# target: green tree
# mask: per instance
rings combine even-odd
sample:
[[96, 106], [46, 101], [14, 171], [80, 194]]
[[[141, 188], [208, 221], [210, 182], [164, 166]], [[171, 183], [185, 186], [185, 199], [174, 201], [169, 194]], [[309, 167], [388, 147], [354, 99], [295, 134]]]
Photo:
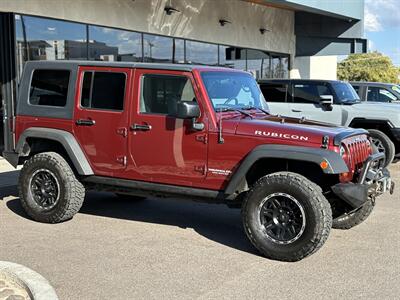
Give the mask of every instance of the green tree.
[[355, 81], [366, 81], [377, 82], [396, 83], [400, 83], [400, 68], [394, 66], [390, 58], [377, 52], [370, 52], [372, 53], [360, 54], [352, 54], [338, 64], [338, 80]]

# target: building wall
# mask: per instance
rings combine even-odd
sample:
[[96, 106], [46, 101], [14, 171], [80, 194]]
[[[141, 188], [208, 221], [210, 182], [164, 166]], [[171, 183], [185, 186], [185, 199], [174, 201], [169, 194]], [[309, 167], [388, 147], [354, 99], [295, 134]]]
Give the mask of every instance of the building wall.
[[294, 61], [292, 70], [290, 72], [290, 77], [298, 79], [314, 79], [337, 80], [337, 56], [313, 56], [311, 57], [296, 57]]
[[[31, 0], [27, 1], [17, 0], [1, 0], [0, 5], [0, 11], [6, 11], [32, 15], [43, 16], [125, 29], [159, 34], [216, 43], [266, 50], [294, 55], [295, 47], [294, 22], [294, 11], [285, 10], [236, 0], [112, 0]], [[170, 5], [182, 12], [168, 15], [163, 10], [166, 5]], [[233, 23], [222, 26], [218, 23], [218, 19], [225, 19]], [[271, 30], [262, 35], [258, 29], [264, 28]]]

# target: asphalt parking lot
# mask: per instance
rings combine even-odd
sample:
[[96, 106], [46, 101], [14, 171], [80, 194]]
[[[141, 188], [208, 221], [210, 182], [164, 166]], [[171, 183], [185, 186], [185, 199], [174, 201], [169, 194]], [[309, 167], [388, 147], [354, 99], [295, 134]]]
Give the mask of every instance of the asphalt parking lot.
[[276, 297], [285, 299], [314, 298], [318, 299], [363, 298], [398, 299], [400, 292], [400, 238], [399, 221], [400, 199], [400, 164], [391, 167], [392, 176], [398, 183], [394, 195], [381, 197], [374, 212], [366, 222], [349, 231], [333, 230], [325, 246], [313, 256], [296, 263], [285, 263], [273, 261], [260, 257], [246, 238], [242, 230], [239, 210], [233, 210], [223, 206], [162, 199], [150, 199], [140, 202], [129, 202], [117, 199], [112, 193], [89, 193], [81, 212], [70, 221], [61, 224], [51, 225], [38, 223], [29, 219], [20, 206], [15, 185], [19, 173], [7, 166], [4, 160], [0, 160], [0, 260], [22, 264], [38, 272], [48, 279], [61, 299], [219, 299], [223, 298], [238, 299], [252, 298], [264, 299]]

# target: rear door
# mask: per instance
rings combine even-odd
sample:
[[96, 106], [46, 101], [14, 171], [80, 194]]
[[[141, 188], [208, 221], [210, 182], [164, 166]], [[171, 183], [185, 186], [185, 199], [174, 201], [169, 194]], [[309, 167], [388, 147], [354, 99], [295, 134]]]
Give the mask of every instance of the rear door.
[[76, 95], [76, 104], [74, 118], [74, 132], [96, 175], [113, 176], [126, 168], [127, 164], [128, 106], [128, 97], [131, 85], [131, 78], [132, 70], [128, 68], [88, 67], [80, 67], [78, 75], [78, 87]]
[[[129, 172], [133, 171], [148, 181], [190, 186], [204, 180], [207, 168], [207, 138], [208, 121], [201, 104], [200, 94], [191, 73], [178, 71], [156, 70], [136, 69], [135, 74], [135, 86], [133, 94], [134, 101], [131, 109], [130, 140], [129, 145], [132, 164], [129, 168]], [[173, 116], [177, 107], [177, 101], [198, 101], [202, 114], [195, 122], [204, 124], [204, 129], [199, 132], [192, 129], [193, 120], [178, 119]]]

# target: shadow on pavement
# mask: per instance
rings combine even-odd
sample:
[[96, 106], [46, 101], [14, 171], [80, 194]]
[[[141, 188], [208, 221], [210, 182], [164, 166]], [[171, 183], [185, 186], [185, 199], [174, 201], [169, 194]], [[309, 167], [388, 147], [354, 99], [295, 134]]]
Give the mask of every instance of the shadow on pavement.
[[[227, 246], [246, 252], [258, 255], [258, 253], [248, 240], [242, 228], [241, 218], [239, 209], [230, 209], [224, 205], [208, 204], [177, 200], [150, 198], [140, 201], [120, 199], [113, 194], [92, 192], [87, 194], [83, 207], [79, 210], [81, 214], [85, 214], [132, 221], [175, 226], [186, 229], [191, 228], [201, 235], [209, 239]], [[22, 217], [29, 218], [23, 210], [18, 199], [7, 201], [7, 205], [10, 210]]]
[[19, 171], [8, 171], [10, 172], [6, 172], [0, 173], [0, 201], [4, 199], [6, 197], [12, 196], [17, 197], [18, 194], [17, 189], [17, 183]]

